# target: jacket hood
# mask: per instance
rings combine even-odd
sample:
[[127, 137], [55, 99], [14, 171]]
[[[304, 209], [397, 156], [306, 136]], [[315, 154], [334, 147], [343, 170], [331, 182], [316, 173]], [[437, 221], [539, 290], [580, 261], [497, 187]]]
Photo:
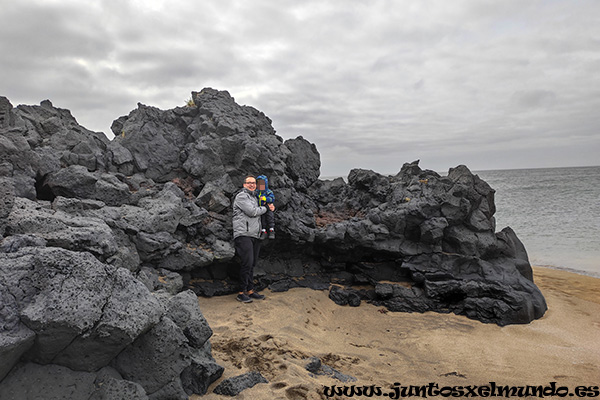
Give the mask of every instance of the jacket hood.
[[[264, 175], [260, 175], [256, 177], [257, 182], [259, 180], [263, 180], [265, 183], [265, 191], [269, 190], [268, 183], [268, 178]], [[259, 191], [258, 189], [257, 187], [257, 191]]]

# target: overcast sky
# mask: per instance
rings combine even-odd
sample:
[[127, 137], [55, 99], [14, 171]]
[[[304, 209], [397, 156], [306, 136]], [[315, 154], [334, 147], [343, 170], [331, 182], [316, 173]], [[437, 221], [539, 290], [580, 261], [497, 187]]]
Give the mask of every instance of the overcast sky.
[[277, 133], [285, 139], [301, 135], [319, 147], [323, 176], [346, 175], [351, 168], [368, 168], [383, 173], [396, 173], [405, 162], [421, 159], [421, 168], [444, 171], [463, 163], [473, 170], [588, 165], [600, 165], [600, 1], [596, 0], [396, 0], [307, 0], [198, 0], [180, 1], [142, 0], [0, 0], [0, 94], [9, 98], [14, 106], [50, 99], [56, 107], [69, 109], [81, 125], [112, 138], [111, 121], [137, 108], [137, 102], [166, 109], [184, 105], [194, 91], [207, 87], [229, 91], [239, 104], [254, 106], [271, 118]]

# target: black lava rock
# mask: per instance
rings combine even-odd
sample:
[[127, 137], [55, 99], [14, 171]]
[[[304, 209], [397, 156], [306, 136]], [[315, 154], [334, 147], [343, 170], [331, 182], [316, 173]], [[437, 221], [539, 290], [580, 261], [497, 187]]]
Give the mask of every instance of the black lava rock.
[[237, 395], [246, 389], [251, 388], [260, 383], [269, 383], [259, 372], [253, 371], [252, 372], [226, 379], [219, 384], [214, 390], [214, 393], [221, 395], [231, 396], [232, 397]]
[[305, 367], [306, 370], [315, 375], [324, 375], [338, 380], [345, 383], [350, 382], [354, 382], [358, 380], [356, 378], [349, 375], [344, 374], [327, 365], [322, 364], [321, 360], [317, 357], [311, 357]]
[[[267, 175], [275, 196], [276, 240], [265, 241], [256, 273], [257, 287], [279, 290], [302, 286], [323, 290], [334, 284], [329, 296], [339, 304], [357, 305], [364, 299], [396, 311], [454, 312], [480, 321], [502, 325], [529, 322], [542, 316], [548, 307], [534, 282], [526, 250], [513, 230], [507, 227], [496, 233], [494, 190], [464, 165], [450, 169], [446, 176], [420, 168], [418, 161], [404, 164], [396, 175], [385, 176], [369, 170], [353, 169], [346, 179], [320, 180], [320, 156], [314, 144], [301, 137], [285, 140], [276, 134], [268, 117], [253, 107], [238, 105], [229, 93], [208, 88], [192, 93], [193, 104], [168, 110], [142, 105], [113, 123], [114, 140], [79, 125], [69, 110], [57, 108], [47, 99], [38, 106], [12, 106], [9, 100], [0, 96], [0, 357], [0, 394], [12, 374], [43, 364], [45, 368], [65, 368], [89, 375], [63, 374], [68, 389], [70, 382], [88, 398], [94, 390], [82, 387], [95, 380], [94, 371], [111, 367], [118, 372], [106, 387], [138, 397], [146, 395], [154, 399], [185, 398], [190, 390], [206, 386], [217, 374], [209, 349], [210, 328], [195, 305], [189, 287], [197, 294], [211, 296], [236, 292], [239, 267], [232, 241], [231, 203], [246, 174]], [[372, 286], [366, 293], [353, 289], [352, 285]]]

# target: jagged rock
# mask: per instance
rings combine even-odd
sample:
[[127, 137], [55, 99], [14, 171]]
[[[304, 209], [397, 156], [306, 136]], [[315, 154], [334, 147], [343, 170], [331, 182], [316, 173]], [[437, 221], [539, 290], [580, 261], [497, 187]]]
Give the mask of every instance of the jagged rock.
[[186, 213], [186, 209], [183, 205], [184, 194], [175, 184], [167, 183], [162, 190], [156, 196], [143, 198], [138, 202], [138, 206], [148, 213], [145, 215], [151, 218], [149, 220], [141, 221], [137, 220], [140, 216], [135, 215], [131, 216], [126, 216], [131, 224], [139, 229], [150, 233], [154, 233], [163, 231], [165, 232], [174, 233], [178, 226], [180, 221]]
[[506, 258], [508, 263], [514, 262], [516, 269], [528, 280], [533, 282], [533, 272], [530, 266], [527, 252], [523, 243], [519, 240], [514, 231], [510, 227], [506, 227], [500, 232], [496, 234], [498, 240], [501, 244], [499, 246], [500, 251], [504, 253], [498, 258], [502, 260], [502, 255]]
[[58, 247], [70, 250], [90, 252], [103, 261], [116, 253], [118, 246], [112, 231], [104, 221], [94, 218], [88, 218], [73, 216], [63, 212], [52, 210], [50, 204], [36, 202], [23, 198], [16, 198], [14, 205], [6, 221], [6, 230], [13, 235], [33, 235], [45, 241], [49, 247]]
[[104, 202], [96, 200], [85, 199], [67, 198], [61, 196], [57, 196], [52, 203], [52, 209], [57, 211], [61, 211], [71, 215], [75, 215], [86, 216], [85, 212], [89, 210], [99, 210], [105, 207], [106, 205]]
[[10, 236], [4, 239], [0, 242], [0, 252], [11, 253], [15, 252], [24, 247], [46, 247], [47, 241], [39, 236], [27, 234], [15, 234], [17, 235]]
[[285, 145], [291, 151], [286, 160], [286, 172], [295, 182], [295, 187], [301, 190], [305, 190], [318, 180], [320, 173], [320, 156], [315, 145], [310, 143], [301, 136], [295, 139], [290, 139], [285, 141]]
[[[9, 253], [0, 253], [0, 273], [5, 278], [0, 284], [1, 309], [0, 350], [3, 361], [0, 371], [0, 378], [4, 378], [20, 359], [28, 361], [23, 367], [40, 380], [51, 371], [63, 371], [65, 382], [72, 382], [73, 388], [54, 389], [59, 398], [70, 398], [72, 389], [76, 399], [79, 393], [94, 393], [95, 398], [111, 398], [123, 392], [127, 398], [145, 398], [147, 392], [151, 398], [164, 399], [187, 397], [178, 376], [190, 365], [192, 355], [196, 364], [203, 363], [207, 366], [214, 362], [206, 345], [212, 332], [199, 310], [196, 298], [191, 292], [184, 292], [169, 300], [166, 306], [162, 306], [139, 281], [135, 280], [127, 270], [101, 263], [89, 253], [69, 251], [57, 248], [37, 247], [23, 247]], [[112, 363], [129, 382], [124, 382], [120, 376], [97, 393], [94, 385], [95, 375], [82, 372], [93, 372]], [[0, 393], [20, 393], [13, 382], [23, 381], [22, 375], [13, 371], [0, 384]], [[40, 370], [34, 363], [52, 364]], [[167, 315], [176, 319], [176, 324]]]
[[11, 369], [19, 360], [24, 353], [33, 346], [35, 338], [35, 333], [21, 322], [18, 317], [18, 305], [12, 295], [5, 286], [0, 285], [0, 356], [1, 361], [0, 365], [0, 382], [8, 374]]
[[342, 373], [322, 363], [318, 357], [311, 357], [305, 366], [306, 370], [315, 375], [324, 375], [329, 376], [342, 382], [353, 382], [358, 380], [356, 378]]
[[10, 111], [11, 111], [13, 107], [9, 100], [5, 96], [0, 96], [0, 128], [6, 128], [11, 125], [12, 119], [13, 121], [13, 116]]
[[202, 349], [204, 345], [212, 335], [212, 330], [203, 316], [198, 306], [198, 301], [196, 296], [192, 291], [188, 290], [175, 295], [169, 302], [166, 314], [183, 332], [189, 342], [190, 346], [198, 349]]
[[14, 205], [15, 195], [13, 182], [9, 179], [0, 176], [0, 235], [4, 236], [6, 221], [7, 218], [10, 214]]
[[132, 239], [135, 244], [142, 261], [150, 261], [161, 257], [163, 253], [171, 252], [175, 246], [179, 243], [169, 232], [158, 232], [154, 233], [138, 232], [136, 236]]
[[122, 380], [119, 375], [108, 368], [103, 369], [97, 372], [90, 372], [74, 371], [66, 367], [55, 365], [41, 365], [33, 363], [19, 364], [0, 385], [0, 399], [75, 399], [110, 400], [124, 399], [145, 400], [149, 399], [140, 385]]
[[357, 307], [361, 304], [361, 300], [360, 296], [353, 290], [349, 290], [343, 289], [338, 286], [333, 285], [329, 292], [329, 298], [339, 305], [349, 305], [353, 307]]
[[454, 254], [437, 254], [430, 256], [419, 256], [411, 258], [403, 267], [418, 275], [421, 283], [411, 289], [395, 286], [392, 299], [382, 302], [392, 309], [406, 311], [411, 307], [418, 311], [436, 310], [445, 308], [485, 322], [493, 322], [503, 325], [507, 319], [511, 323], [526, 323], [541, 316], [547, 307], [541, 293], [530, 280], [526, 279], [514, 266], [505, 264], [503, 259], [495, 259], [490, 262], [473, 257], [469, 258]]
[[206, 210], [218, 213], [222, 211], [231, 206], [231, 202], [222, 189], [219, 187], [211, 183], [207, 183], [202, 190], [198, 196], [196, 200], [196, 204], [201, 207], [205, 208]]
[[67, 168], [61, 169], [47, 177], [45, 184], [56, 195], [67, 197], [84, 198], [92, 198], [96, 191], [95, 187], [98, 177], [88, 171], [86, 167], [78, 165], [73, 165]]
[[54, 248], [34, 248], [28, 247], [13, 253], [0, 253], [0, 267], [6, 283], [6, 291], [16, 298], [16, 310], [22, 322], [36, 334], [34, 343], [27, 353], [27, 358], [40, 363], [53, 363], [80, 370], [91, 371], [106, 365], [141, 333], [154, 324], [160, 316], [156, 302], [139, 282], [132, 278], [127, 271], [102, 264], [89, 254], [72, 252]]
[[112, 377], [108, 377], [104, 379], [96, 379], [95, 384], [98, 389], [93, 393], [89, 400], [120, 400], [124, 399], [133, 400], [145, 400], [149, 399], [144, 389], [139, 384], [121, 379], [117, 379]]
[[322, 363], [319, 357], [311, 357], [308, 361], [305, 367], [306, 370], [314, 374], [318, 374], [321, 371]]
[[222, 376], [224, 368], [212, 361], [204, 360], [200, 361], [200, 362], [193, 360], [191, 365], [184, 370], [181, 375], [181, 379], [184, 389], [188, 395], [195, 394], [203, 395], [206, 394], [210, 385]]
[[188, 394], [204, 394], [207, 387], [219, 377], [223, 370], [214, 360], [211, 355], [209, 339], [212, 333], [198, 306], [197, 297], [189, 290], [173, 296], [165, 294], [157, 296], [162, 305], [164, 312], [162, 320], [149, 331], [141, 336], [113, 360], [113, 366], [127, 379], [140, 383], [148, 394], [150, 399], [186, 398]]
[[138, 109], [131, 112], [127, 118], [120, 118], [121, 131], [115, 131], [116, 125], [112, 126], [115, 137], [114, 142], [130, 153], [132, 159], [122, 150], [125, 154], [122, 159], [117, 160], [118, 166], [132, 169], [136, 172], [142, 172], [151, 179], [161, 182], [166, 182], [176, 177], [176, 171], [181, 168], [180, 154], [182, 146], [185, 142], [186, 133], [179, 124], [171, 119], [168, 114], [156, 108], [138, 104]]
[[435, 309], [435, 307], [430, 299], [423, 294], [423, 290], [415, 286], [409, 288], [398, 284], [380, 283], [375, 286], [376, 300], [372, 302], [377, 305], [385, 305], [390, 311], [409, 312], [425, 312]]
[[130, 151], [115, 141], [112, 141], [108, 146], [109, 171], [121, 173], [127, 175], [133, 175], [134, 169], [133, 164], [134, 158]]
[[137, 382], [143, 387], [149, 395], [160, 390], [164, 386], [179, 378], [182, 371], [190, 365], [190, 351], [187, 345], [187, 339], [179, 327], [168, 317], [164, 317], [151, 330], [137, 338], [135, 342], [119, 354], [113, 361], [112, 366], [116, 368], [125, 379]]
[[[0, 96], [0, 258], [3, 329], [0, 333], [0, 353], [6, 362], [0, 368], [0, 379], [19, 362], [52, 362], [83, 370], [97, 369], [110, 362], [143, 387], [149, 398], [180, 398], [204, 384], [220, 371], [210, 356], [207, 327], [201, 318], [191, 318], [184, 326], [172, 321], [175, 315], [166, 302], [153, 308], [148, 289], [162, 291], [151, 298], [169, 297], [190, 285], [196, 293], [209, 296], [236, 292], [238, 265], [232, 243], [231, 202], [247, 174], [266, 174], [275, 193], [277, 240], [265, 242], [256, 274], [257, 287], [283, 291], [296, 286], [322, 290], [340, 284], [329, 293], [336, 302], [358, 304], [362, 298], [393, 310], [452, 312], [495, 324], [526, 323], [545, 314], [545, 300], [535, 285], [526, 250], [510, 227], [496, 232], [494, 190], [464, 165], [451, 169], [446, 176], [420, 168], [418, 161], [404, 164], [396, 176], [386, 176], [360, 168], [351, 171], [347, 180], [319, 181], [320, 159], [316, 147], [301, 137], [285, 141], [275, 133], [269, 118], [252, 107], [238, 105], [229, 93], [208, 88], [192, 94], [193, 104], [166, 111], [143, 105], [113, 123], [114, 140], [80, 126], [68, 110], [58, 109], [48, 100], [37, 106], [13, 106]], [[141, 316], [130, 324], [120, 323], [132, 295], [140, 298], [131, 304]], [[155, 346], [169, 346], [171, 359], [162, 358]], [[85, 300], [79, 308], [73, 300], [76, 286]], [[353, 289], [351, 285], [370, 285], [373, 289], [366, 292]], [[33, 275], [33, 280], [15, 278]], [[129, 386], [118, 381], [114, 387]]]
[[240, 375], [230, 378], [224, 380], [214, 389], [214, 393], [221, 395], [230, 396], [236, 396], [244, 390], [251, 388], [260, 383], [269, 383], [260, 373], [261, 372], [253, 371], [248, 373]]
[[[10, 122], [7, 127], [19, 132], [26, 140], [33, 154], [44, 148], [50, 148], [60, 162], [66, 165], [81, 165], [93, 171], [103, 169], [107, 163], [105, 154], [109, 141], [104, 134], [90, 131], [79, 125], [69, 110], [55, 108], [50, 101], [45, 100], [38, 106], [31, 106], [21, 105], [11, 110]], [[33, 161], [33, 174], [43, 161], [36, 157], [29, 158], [31, 153], [21, 155]], [[17, 163], [21, 167], [23, 164]]]
[[184, 389], [180, 378], [176, 378], [167, 384], [157, 391], [149, 395], [149, 400], [188, 400], [189, 398], [186, 393]]
[[136, 276], [150, 291], [157, 291], [164, 290], [173, 295], [179, 293], [183, 288], [183, 279], [180, 274], [164, 269], [157, 270], [153, 268], [143, 267]]

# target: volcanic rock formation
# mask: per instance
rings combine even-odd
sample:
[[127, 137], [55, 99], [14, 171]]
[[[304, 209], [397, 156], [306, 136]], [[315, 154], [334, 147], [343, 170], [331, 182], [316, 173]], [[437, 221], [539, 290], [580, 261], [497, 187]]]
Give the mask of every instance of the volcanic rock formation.
[[[238, 105], [227, 92], [206, 89], [192, 93], [193, 104], [166, 111], [143, 105], [113, 122], [114, 140], [80, 126], [68, 110], [56, 108], [47, 99], [38, 106], [12, 106], [7, 98], [0, 97], [0, 270], [0, 396], [35, 395], [21, 390], [49, 390], [52, 375], [72, 382], [73, 398], [124, 396], [130, 398], [181, 398], [205, 390], [223, 371], [210, 356], [210, 331], [189, 288], [199, 295], [210, 296], [236, 292], [238, 266], [232, 242], [231, 203], [246, 174], [266, 174], [275, 193], [277, 239], [264, 244], [259, 271], [255, 272], [258, 287], [278, 291], [300, 286], [329, 291], [335, 303], [357, 305], [364, 299], [396, 311], [427, 311], [452, 312], [499, 325], [529, 322], [545, 314], [545, 300], [534, 283], [526, 250], [510, 227], [496, 233], [494, 190], [465, 166], [453, 167], [446, 176], [419, 167], [418, 162], [406, 163], [396, 176], [385, 176], [368, 170], [352, 170], [346, 179], [320, 180], [320, 157], [315, 145], [302, 138], [284, 140], [276, 134], [268, 117], [252, 107]], [[38, 379], [39, 385], [20, 385], [24, 379]], [[371, 290], [354, 290], [354, 285], [371, 286]]]

